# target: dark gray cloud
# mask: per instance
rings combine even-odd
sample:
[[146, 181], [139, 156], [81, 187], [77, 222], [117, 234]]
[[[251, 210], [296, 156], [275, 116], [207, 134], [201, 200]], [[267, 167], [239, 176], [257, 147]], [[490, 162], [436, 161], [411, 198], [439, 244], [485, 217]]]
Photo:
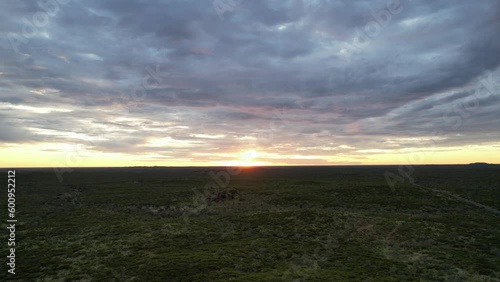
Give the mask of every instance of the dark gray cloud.
[[164, 140], [165, 157], [188, 157], [184, 154], [231, 150], [252, 146], [289, 156], [304, 147], [317, 156], [376, 148], [384, 149], [422, 146], [421, 141], [383, 142], [400, 136], [425, 138], [440, 130], [438, 146], [488, 143], [498, 141], [500, 104], [499, 94], [500, 6], [497, 1], [400, 1], [385, 0], [369, 1], [300, 0], [244, 0], [236, 7], [226, 6], [223, 16], [215, 9], [212, 1], [177, 0], [165, 1], [109, 1], [27, 0], [0, 3], [0, 29], [4, 40], [0, 41], [0, 113], [2, 120], [0, 143], [43, 142], [81, 143], [98, 152], [146, 153], [160, 152], [152, 140]]

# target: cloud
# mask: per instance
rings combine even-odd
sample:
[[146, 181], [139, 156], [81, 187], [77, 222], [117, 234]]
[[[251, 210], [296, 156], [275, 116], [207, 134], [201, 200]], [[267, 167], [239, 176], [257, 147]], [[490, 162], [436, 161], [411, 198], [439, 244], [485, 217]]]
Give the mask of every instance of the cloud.
[[33, 141], [34, 136], [27, 130], [20, 126], [20, 124], [17, 124], [10, 121], [2, 114], [0, 114], [0, 144], [5, 143], [21, 143], [26, 142]]
[[[441, 128], [439, 146], [450, 146], [489, 143], [498, 140], [500, 106], [498, 84], [493, 85], [493, 93], [476, 98], [477, 107], [459, 110], [482, 87], [480, 81], [490, 74], [496, 83], [500, 74], [499, 4], [495, 1], [401, 1], [401, 12], [391, 14], [387, 8], [390, 1], [300, 1], [246, 1], [220, 19], [210, 1], [100, 1], [87, 1], [70, 1], [48, 15], [46, 24], [40, 25], [32, 36], [26, 36], [26, 20], [33, 25], [36, 12], [44, 12], [44, 8], [32, 1], [20, 1], [4, 4], [0, 14], [0, 28], [7, 36], [0, 46], [0, 101], [0, 114], [6, 122], [2, 123], [0, 141], [5, 142], [63, 142], [88, 144], [88, 138], [99, 132], [102, 138], [87, 147], [98, 152], [151, 153], [158, 149], [147, 145], [149, 140], [168, 137], [193, 147], [189, 150], [165, 146], [169, 157], [187, 157], [195, 152], [213, 153], [214, 148], [233, 150], [247, 146], [260, 146], [262, 150], [279, 151], [285, 156], [299, 148], [310, 148], [309, 153], [319, 157], [329, 153], [324, 149], [350, 143], [357, 149], [341, 149], [354, 155], [357, 150], [388, 149], [423, 145], [411, 139], [396, 145], [383, 142], [398, 136], [428, 136]], [[381, 28], [363, 44], [355, 44], [366, 28], [378, 24]], [[192, 133], [223, 137], [192, 143]], [[27, 111], [28, 107], [46, 109], [64, 109], [68, 111]], [[384, 23], [384, 15], [391, 18]], [[48, 129], [62, 134], [49, 133]]]

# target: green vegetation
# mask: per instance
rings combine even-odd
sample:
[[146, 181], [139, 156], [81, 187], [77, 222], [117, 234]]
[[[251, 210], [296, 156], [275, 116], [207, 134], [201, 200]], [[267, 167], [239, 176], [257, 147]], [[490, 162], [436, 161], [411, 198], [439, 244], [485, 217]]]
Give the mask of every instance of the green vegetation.
[[[397, 167], [331, 167], [251, 168], [231, 177], [229, 186], [219, 189], [203, 189], [211, 181], [209, 173], [217, 168], [159, 168], [79, 169], [64, 175], [64, 182], [60, 183], [52, 170], [23, 169], [16, 172], [17, 226], [16, 275], [12, 277], [3, 266], [0, 281], [21, 281], [500, 281], [500, 215], [467, 204], [445, 195], [437, 195], [402, 182], [392, 190], [385, 181], [384, 172]], [[496, 166], [416, 166], [414, 176], [417, 184], [445, 190], [500, 210], [500, 168]], [[2, 218], [6, 219], [6, 192], [0, 204]], [[1, 254], [5, 258], [8, 244], [2, 243]], [[7, 231], [1, 237], [7, 243]]]

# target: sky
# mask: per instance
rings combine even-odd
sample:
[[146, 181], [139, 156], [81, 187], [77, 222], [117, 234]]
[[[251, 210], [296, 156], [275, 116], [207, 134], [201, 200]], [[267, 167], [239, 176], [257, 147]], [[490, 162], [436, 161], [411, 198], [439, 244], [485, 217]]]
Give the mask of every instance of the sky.
[[333, 0], [129, 0], [54, 0], [26, 1], [1, 1], [0, 9], [0, 167], [164, 166], [251, 165], [452, 164], [479, 162], [500, 163], [500, 1], [418, 0], [345, 1]]

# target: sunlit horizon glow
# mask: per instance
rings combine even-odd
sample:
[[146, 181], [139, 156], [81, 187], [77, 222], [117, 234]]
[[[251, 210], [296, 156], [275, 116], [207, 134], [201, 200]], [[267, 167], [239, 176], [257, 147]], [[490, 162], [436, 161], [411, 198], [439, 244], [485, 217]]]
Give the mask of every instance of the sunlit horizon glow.
[[380, 152], [361, 157], [355, 155], [345, 154], [334, 157], [329, 155], [321, 156], [295, 155], [282, 155], [251, 150], [243, 152], [226, 153], [221, 155], [220, 160], [206, 161], [191, 159], [178, 159], [174, 161], [162, 161], [160, 155], [148, 154], [138, 156], [118, 153], [111, 153], [95, 152], [78, 149], [69, 144], [59, 144], [58, 146], [42, 145], [38, 147], [34, 146], [14, 146], [7, 149], [1, 147], [0, 152], [2, 156], [0, 167], [53, 167], [57, 168], [66, 167], [114, 167], [137, 166], [171, 166], [175, 167], [190, 166], [224, 166], [245, 167], [278, 166], [343, 165], [387, 165], [410, 164], [414, 165], [437, 164], [466, 164], [478, 162], [485, 162], [493, 164], [500, 164], [498, 157], [500, 143], [489, 146], [471, 146], [467, 148], [452, 148], [448, 150], [440, 150], [426, 151], [416, 148], [415, 150], [399, 152]]
[[328, 165], [466, 164], [477, 162], [500, 163], [500, 77], [499, 1], [454, 1], [453, 5], [405, 0], [389, 9], [386, 1], [346, 1], [336, 4], [331, 1], [240, 1], [242, 5], [218, 14], [210, 1], [92, 1], [69, 1], [48, 17], [47, 23], [30, 36], [26, 36], [23, 18], [30, 20], [42, 9], [33, 1], [16, 1], [4, 5], [0, 12], [7, 38], [0, 43], [0, 105], [0, 167], [242, 166]]

